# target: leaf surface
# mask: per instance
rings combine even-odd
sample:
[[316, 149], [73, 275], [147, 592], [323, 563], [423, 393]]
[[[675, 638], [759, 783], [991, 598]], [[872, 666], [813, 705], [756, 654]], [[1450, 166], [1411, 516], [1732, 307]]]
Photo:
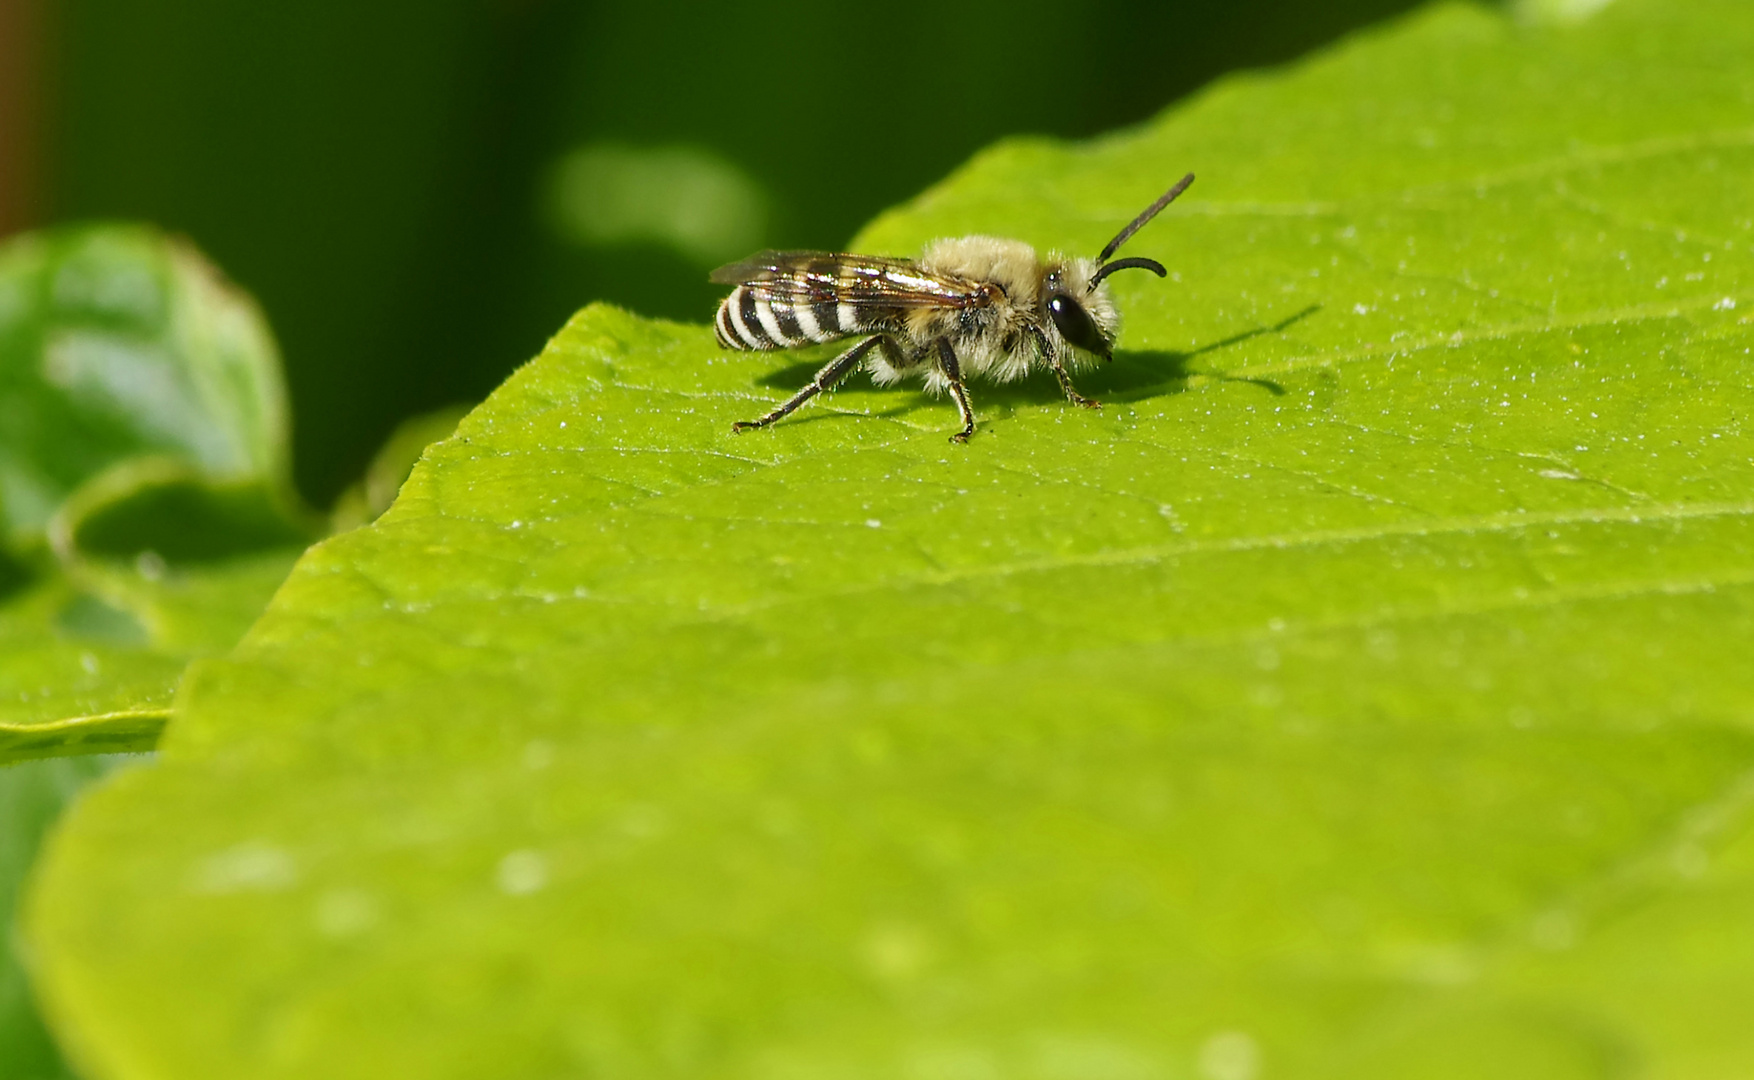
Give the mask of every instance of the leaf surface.
[[981, 433], [959, 448], [948, 404], [858, 382], [771, 431], [731, 436], [821, 364], [719, 353], [709, 331], [590, 307], [426, 458], [385, 518], [314, 548], [237, 652], [195, 669], [157, 768], [128, 772], [80, 806], [43, 865], [28, 919], [42, 988], [64, 1036], [93, 1080], [174, 1075], [1077, 1078], [1743, 1076], [1754, 1060], [1741, 1002], [1754, 995], [1754, 664], [1754, 466], [1747, 429], [1754, 344], [1754, 15], [1742, 3], [1624, 0], [1581, 22], [1522, 26], [1473, 7], [1440, 7], [1284, 72], [1228, 81], [1149, 125], [1083, 146], [1008, 142], [866, 232], [861, 248], [906, 253], [931, 236], [985, 230], [1088, 253], [1187, 168], [1202, 174], [1192, 193], [1127, 246], [1173, 271], [1113, 279], [1128, 322], [1115, 363], [1079, 378], [1102, 412], [1066, 407], [1051, 379], [973, 390]]

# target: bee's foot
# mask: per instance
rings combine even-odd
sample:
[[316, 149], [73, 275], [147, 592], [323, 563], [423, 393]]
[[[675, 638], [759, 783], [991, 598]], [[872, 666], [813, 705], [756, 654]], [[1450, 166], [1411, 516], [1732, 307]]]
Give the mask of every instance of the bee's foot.
[[1082, 397], [1076, 400], [1076, 404], [1082, 407], [1092, 409], [1100, 409], [1103, 404], [1099, 401]]
[[739, 434], [747, 430], [758, 429], [764, 425], [758, 421], [749, 421], [747, 422], [734, 422], [731, 427], [732, 432]]
[[950, 436], [950, 442], [961, 444], [966, 444], [973, 433], [973, 429], [969, 428], [958, 432]]

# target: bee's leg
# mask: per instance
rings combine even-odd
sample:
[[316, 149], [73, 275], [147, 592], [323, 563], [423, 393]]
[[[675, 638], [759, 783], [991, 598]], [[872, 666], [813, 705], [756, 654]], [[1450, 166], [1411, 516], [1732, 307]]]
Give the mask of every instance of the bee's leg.
[[1078, 393], [1073, 386], [1068, 372], [1063, 363], [1057, 355], [1050, 358], [1050, 363], [1056, 375], [1062, 390], [1068, 401], [1076, 405], [1093, 409], [1098, 409], [1102, 406], [1099, 401], [1085, 397]]
[[903, 371], [919, 361], [918, 356], [911, 361], [894, 337], [887, 334], [879, 335], [879, 345], [885, 359], [892, 369], [898, 372]]
[[975, 422], [973, 411], [962, 378], [959, 361], [948, 339], [940, 337], [935, 342], [939, 357], [939, 365], [947, 380], [963, 421], [963, 428], [951, 437], [951, 441], [965, 443], [974, 432]]
[[1093, 409], [1101, 407], [1101, 403], [1093, 399], [1086, 398], [1077, 392], [1072, 384], [1070, 376], [1060, 356], [1040, 331], [1036, 330], [1035, 335], [1039, 351], [1055, 373], [1061, 388], [1068, 401], [1076, 405]]
[[733, 423], [733, 432], [764, 427], [792, 413], [814, 396], [832, 387], [858, 364], [874, 346], [884, 339], [884, 335], [877, 335], [865, 339], [822, 367], [807, 385], [782, 404], [760, 418], [750, 421]]

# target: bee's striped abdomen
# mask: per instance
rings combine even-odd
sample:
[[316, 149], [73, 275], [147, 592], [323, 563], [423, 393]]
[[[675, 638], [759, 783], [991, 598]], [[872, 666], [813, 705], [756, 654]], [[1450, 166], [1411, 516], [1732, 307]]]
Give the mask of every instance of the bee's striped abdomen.
[[762, 295], [748, 285], [738, 285], [721, 304], [715, 320], [715, 334], [722, 347], [739, 350], [772, 350], [832, 341], [863, 331], [880, 329], [874, 312], [862, 313], [852, 305], [826, 300], [811, 302], [777, 299]]

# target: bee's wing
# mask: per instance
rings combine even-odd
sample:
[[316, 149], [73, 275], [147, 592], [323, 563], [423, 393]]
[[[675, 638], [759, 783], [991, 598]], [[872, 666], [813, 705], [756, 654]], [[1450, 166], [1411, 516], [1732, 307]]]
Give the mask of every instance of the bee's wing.
[[768, 280], [793, 272], [798, 268], [821, 262], [829, 262], [843, 257], [832, 253], [812, 251], [788, 251], [764, 250], [737, 262], [719, 267], [711, 272], [709, 279], [712, 283], [733, 285]]
[[808, 251], [766, 251], [713, 271], [709, 279], [715, 283], [744, 285], [761, 298], [784, 303], [815, 303], [827, 301], [857, 306], [898, 307], [963, 307], [987, 305], [992, 299], [992, 287], [982, 282], [924, 270], [911, 260], [889, 257]]

